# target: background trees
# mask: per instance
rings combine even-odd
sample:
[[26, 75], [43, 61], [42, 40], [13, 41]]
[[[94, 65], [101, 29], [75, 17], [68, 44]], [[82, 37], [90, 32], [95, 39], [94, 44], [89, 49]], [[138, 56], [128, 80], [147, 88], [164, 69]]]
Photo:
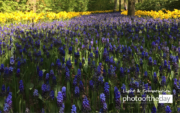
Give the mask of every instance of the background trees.
[[[180, 0], [132, 0], [135, 1], [133, 2], [130, 0], [0, 0], [0, 12], [11, 12], [16, 10], [19, 11], [28, 11], [32, 10], [35, 12], [51, 11], [55, 12], [66, 11], [85, 11], [112, 10], [123, 9], [126, 2], [127, 6], [131, 9], [129, 11], [133, 9], [134, 11], [134, 6], [136, 10], [156, 10], [154, 11], [160, 10], [163, 8], [170, 10], [174, 10], [174, 8], [179, 9], [180, 9]], [[132, 2], [131, 4], [135, 2], [135, 3], [135, 5], [131, 6], [133, 5], [128, 6], [129, 2]]]

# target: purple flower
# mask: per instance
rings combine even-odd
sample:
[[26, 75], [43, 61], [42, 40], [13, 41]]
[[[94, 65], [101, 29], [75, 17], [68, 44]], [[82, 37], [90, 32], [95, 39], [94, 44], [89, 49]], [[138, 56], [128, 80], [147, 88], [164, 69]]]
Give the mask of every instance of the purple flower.
[[67, 71], [65, 77], [67, 82], [68, 81], [70, 80], [70, 73], [71, 72]]
[[166, 79], [165, 76], [162, 76], [161, 86], [162, 85], [163, 87], [166, 83]]
[[81, 78], [81, 70], [79, 68], [77, 71], [77, 80], [79, 81]]
[[53, 89], [50, 93], [50, 97], [53, 101], [54, 99], [54, 93]]
[[64, 102], [60, 108], [60, 109], [59, 113], [64, 113], [64, 111], [65, 107]]
[[104, 102], [103, 105], [103, 110], [105, 113], [108, 109], [107, 108], [107, 103]]
[[49, 80], [49, 73], [46, 73], [46, 78], [44, 79]]
[[50, 70], [50, 76], [54, 76], [54, 71], [52, 70]]
[[7, 95], [8, 94], [10, 90], [10, 89], [9, 85], [6, 90]]
[[99, 76], [98, 78], [98, 82], [99, 84], [103, 84], [104, 80], [103, 76]]
[[13, 58], [10, 59], [10, 64], [13, 65], [14, 65], [15, 62]]
[[171, 113], [172, 112], [170, 107], [168, 106], [166, 106], [166, 110], [165, 108], [166, 113]]
[[71, 113], [77, 113], [76, 108], [76, 106], [74, 105], [72, 105]]
[[38, 97], [39, 96], [38, 91], [37, 89], [34, 89], [33, 96]]
[[77, 75], [76, 75], [73, 80], [73, 85], [76, 86], [77, 84]]
[[74, 93], [75, 91], [75, 96], [78, 97], [79, 97], [80, 93], [79, 87], [77, 86], [76, 85], [75, 89]]
[[4, 84], [3, 83], [1, 91], [4, 92], [5, 92], [5, 88], [6, 89]]
[[152, 65], [152, 59], [153, 58], [149, 57], [148, 65]]
[[180, 107], [177, 107], [177, 112], [179, 113], [180, 111]]
[[126, 85], [124, 83], [121, 88], [121, 93], [127, 92], [126, 91]]
[[70, 58], [66, 63], [66, 66], [70, 69], [72, 66]]
[[66, 98], [66, 87], [64, 85], [62, 88], [63, 99], [65, 100]]
[[90, 89], [93, 89], [94, 87], [94, 82], [95, 81], [91, 80], [90, 79], [89, 84]]
[[59, 91], [57, 97], [57, 103], [58, 107], [61, 107], [63, 103], [63, 95], [61, 91]]
[[89, 101], [86, 96], [85, 96], [82, 103], [82, 109], [84, 112], [89, 111], [91, 111], [91, 109]]
[[106, 100], [105, 94], [103, 93], [101, 93], [100, 96], [100, 101], [102, 105]]
[[72, 54], [72, 49], [74, 48], [70, 47], [69, 48], [69, 54]]
[[156, 113], [156, 111], [157, 111], [155, 106], [153, 106], [151, 113]]
[[24, 87], [23, 82], [21, 79], [19, 83], [20, 84], [19, 87], [21, 94], [24, 90]]
[[154, 83], [157, 83], [157, 77], [156, 72], [154, 72], [153, 79]]
[[79, 82], [79, 87], [80, 91], [84, 91], [84, 86], [82, 81]]
[[147, 77], [148, 75], [147, 71], [145, 71], [144, 76]]
[[146, 84], [144, 84], [145, 90], [148, 90], [148, 83]]
[[53, 79], [53, 84], [56, 84], [56, 76], [53, 76], [52, 81]]
[[120, 99], [120, 93], [117, 87], [115, 85], [114, 90], [114, 95], [115, 105], [116, 109], [120, 109], [121, 102]]
[[41, 69], [39, 72], [39, 79], [42, 80], [43, 75], [43, 71]]

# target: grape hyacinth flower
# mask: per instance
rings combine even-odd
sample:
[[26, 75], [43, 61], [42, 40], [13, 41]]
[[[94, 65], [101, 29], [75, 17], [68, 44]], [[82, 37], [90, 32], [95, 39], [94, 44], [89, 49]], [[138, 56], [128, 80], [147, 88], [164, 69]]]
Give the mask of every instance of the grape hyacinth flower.
[[39, 72], [39, 80], [42, 80], [43, 75], [43, 71], [41, 69]]
[[3, 92], [5, 92], [6, 89], [4, 84], [3, 83], [1, 90]]
[[4, 112], [7, 113], [11, 110], [12, 106], [12, 92], [10, 92], [7, 97], [5, 101], [4, 108]]
[[164, 76], [162, 76], [161, 86], [162, 84], [162, 86], [166, 85], [166, 77]]
[[106, 82], [104, 84], [104, 95], [105, 93], [106, 97], [109, 97], [109, 87], [110, 89], [109, 84], [110, 83]]
[[61, 107], [63, 103], [63, 95], [61, 91], [59, 91], [57, 97], [57, 103], [58, 107]]
[[64, 113], [64, 111], [65, 107], [64, 102], [60, 108], [60, 109], [59, 113]]
[[144, 73], [144, 77], [147, 78], [148, 76], [148, 72], [146, 70]]
[[180, 107], [177, 107], [177, 112], [180, 113]]
[[54, 99], [54, 93], [53, 89], [50, 93], [50, 97], [53, 101]]
[[125, 94], [126, 90], [126, 86], [123, 82], [123, 84], [121, 88], [121, 93], [122, 95]]
[[108, 110], [107, 105], [108, 104], [104, 102], [103, 105], [103, 112], [106, 112]]
[[172, 112], [170, 107], [168, 106], [166, 106], [166, 110], [165, 108], [166, 113], [171, 113]]
[[23, 93], [24, 89], [23, 81], [21, 79], [19, 83], [20, 84], [19, 87], [21, 93]]
[[39, 96], [38, 91], [37, 89], [34, 89], [33, 95], [34, 97], [38, 97]]
[[105, 94], [103, 93], [101, 93], [100, 96], [100, 101], [102, 105], [106, 100]]
[[75, 96], [78, 97], [79, 97], [80, 93], [79, 87], [77, 86], [76, 85], [75, 89], [74, 93], [75, 91]]
[[70, 79], [70, 74], [69, 69], [66, 73], [65, 77], [66, 81], [69, 81]]
[[83, 100], [82, 107], [82, 111], [87, 112], [91, 111], [91, 109], [89, 101], [87, 97], [85, 96]]
[[114, 90], [114, 95], [115, 105], [116, 109], [120, 109], [121, 102], [120, 99], [120, 93], [117, 87], [115, 85]]
[[82, 81], [80, 81], [79, 86], [80, 91], [84, 91], [84, 86]]
[[73, 82], [73, 86], [76, 86], [77, 84], [77, 74], [74, 78]]
[[157, 83], [158, 79], [157, 81], [157, 77], [156, 72], [154, 72], [153, 79], [154, 83]]
[[77, 113], [76, 108], [76, 106], [74, 105], [72, 105], [71, 113]]
[[146, 84], [144, 84], [145, 90], [148, 90], [148, 83]]
[[46, 84], [42, 84], [42, 86], [41, 88], [43, 95], [46, 91], [46, 86], [47, 88]]
[[153, 106], [151, 113], [156, 113], [156, 111], [157, 111], [155, 106]]
[[66, 87], [64, 85], [62, 88], [63, 99], [66, 100]]
[[135, 95], [134, 96], [134, 92], [133, 88], [130, 88], [129, 97], [134, 97]]
[[94, 82], [95, 81], [91, 80], [90, 79], [89, 84], [90, 89], [94, 89]]
[[98, 79], [98, 84], [101, 85], [104, 83], [104, 79], [103, 76], [99, 76]]

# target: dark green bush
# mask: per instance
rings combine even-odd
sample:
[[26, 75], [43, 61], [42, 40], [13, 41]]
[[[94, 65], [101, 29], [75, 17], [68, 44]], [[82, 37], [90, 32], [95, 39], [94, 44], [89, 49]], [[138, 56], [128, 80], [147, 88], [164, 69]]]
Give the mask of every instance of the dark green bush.
[[149, 11], [154, 10], [155, 11], [162, 10], [164, 8], [168, 10], [174, 11], [172, 10], [176, 9], [180, 9], [180, 0], [179, 1], [175, 0], [170, 0], [166, 1], [162, 0], [157, 0], [153, 1], [145, 1], [141, 3], [137, 3], [135, 7], [136, 7], [136, 10], [144, 10]]

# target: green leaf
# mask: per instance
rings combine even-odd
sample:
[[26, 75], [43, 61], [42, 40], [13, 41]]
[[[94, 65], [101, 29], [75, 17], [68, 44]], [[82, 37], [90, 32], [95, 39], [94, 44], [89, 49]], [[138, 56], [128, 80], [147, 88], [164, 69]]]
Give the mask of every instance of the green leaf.
[[80, 111], [81, 109], [81, 104], [80, 100], [77, 101], [77, 105], [79, 109]]
[[44, 69], [42, 69], [43, 73], [43, 75], [46, 70]]
[[[158, 101], [154, 100], [156, 101], [153, 101], [156, 108], [158, 107]], [[157, 98], [153, 96], [153, 95], [151, 96], [155, 98]]]
[[19, 112], [21, 112], [21, 100], [20, 98], [19, 105]]
[[38, 98], [41, 100], [42, 100], [42, 97], [40, 93]]
[[19, 89], [17, 92], [17, 95], [20, 91]]

